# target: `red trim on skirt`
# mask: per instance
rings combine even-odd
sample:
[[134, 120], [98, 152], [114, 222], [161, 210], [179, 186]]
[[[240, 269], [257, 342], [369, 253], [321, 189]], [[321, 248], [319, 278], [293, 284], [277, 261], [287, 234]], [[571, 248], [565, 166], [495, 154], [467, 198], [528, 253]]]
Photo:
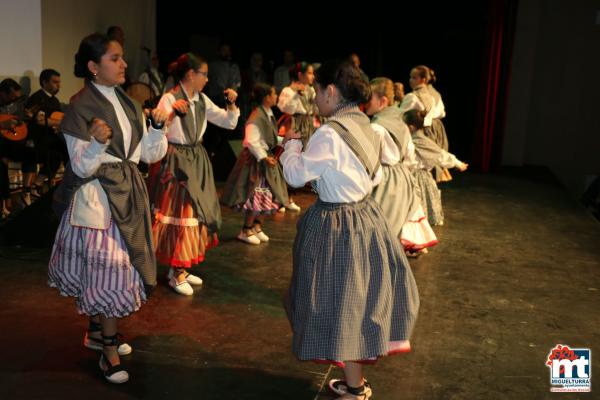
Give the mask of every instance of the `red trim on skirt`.
[[[391, 351], [384, 355], [375, 357], [377, 358], [362, 360], [352, 360], [351, 362], [362, 364], [372, 365], [376, 363], [380, 358], [387, 356], [391, 356], [400, 354], [404, 353], [408, 353], [412, 351], [410, 347], [406, 349], [400, 349]], [[325, 364], [327, 365], [332, 364], [340, 368], [344, 368], [346, 364], [342, 361], [328, 360], [320, 360], [318, 359], [314, 360], [308, 360], [317, 364]]]
[[206, 225], [199, 221], [186, 188], [175, 182], [169, 182], [163, 190], [159, 209], [155, 210], [155, 220], [152, 231], [157, 260], [161, 264], [179, 268], [189, 268], [204, 261], [206, 251], [218, 245], [219, 241], [216, 233], [209, 233]]
[[439, 242], [437, 239], [426, 243], [424, 244], [416, 244], [407, 240], [403, 239], [401, 239], [401, 243], [403, 246], [405, 250], [412, 251], [422, 250], [423, 249], [437, 245]]

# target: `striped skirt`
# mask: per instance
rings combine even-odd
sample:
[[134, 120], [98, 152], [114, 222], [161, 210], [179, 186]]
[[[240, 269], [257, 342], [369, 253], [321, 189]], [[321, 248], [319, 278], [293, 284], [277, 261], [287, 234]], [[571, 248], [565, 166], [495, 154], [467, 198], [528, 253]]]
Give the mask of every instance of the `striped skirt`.
[[176, 181], [172, 180], [167, 183], [161, 198], [161, 203], [154, 205], [159, 207], [154, 210], [154, 221], [152, 231], [154, 245], [156, 249], [157, 263], [178, 268], [189, 268], [204, 261], [206, 250], [217, 245], [218, 241], [217, 233], [209, 233], [207, 226], [200, 223], [191, 201], [188, 190]]
[[299, 219], [293, 253], [293, 273], [286, 303], [286, 307], [293, 331], [293, 352], [299, 359], [334, 363], [341, 366], [344, 361], [370, 362], [384, 355], [410, 350], [409, 339], [415, 323], [419, 307], [419, 298], [416, 284], [406, 257], [398, 239], [390, 230], [377, 204], [370, 197], [358, 203], [348, 204], [325, 203], [319, 200]]
[[272, 168], [267, 166], [262, 162], [258, 162], [248, 149], [244, 147], [229, 175], [221, 197], [221, 202], [235, 210], [251, 212], [255, 215], [266, 214], [271, 214], [288, 202], [287, 187], [280, 164]]
[[430, 225], [434, 226], [443, 224], [444, 216], [442, 205], [441, 192], [431, 174], [428, 170], [422, 169], [418, 169], [414, 171], [416, 184], [419, 186], [421, 204]]
[[71, 209], [63, 214], [56, 236], [50, 259], [48, 284], [58, 289], [62, 295], [75, 297], [79, 313], [91, 316], [102, 315], [108, 318], [122, 318], [136, 311], [146, 299], [143, 282], [137, 271], [131, 264], [127, 250], [118, 229], [111, 219], [110, 227], [104, 230], [72, 226], [70, 220]]
[[256, 186], [252, 191], [248, 193], [248, 197], [242, 205], [238, 205], [237, 208], [247, 212], [250, 212], [255, 215], [269, 215], [275, 213], [281, 206], [273, 199], [273, 195], [269, 186], [266, 181], [265, 177], [261, 176], [258, 181]]

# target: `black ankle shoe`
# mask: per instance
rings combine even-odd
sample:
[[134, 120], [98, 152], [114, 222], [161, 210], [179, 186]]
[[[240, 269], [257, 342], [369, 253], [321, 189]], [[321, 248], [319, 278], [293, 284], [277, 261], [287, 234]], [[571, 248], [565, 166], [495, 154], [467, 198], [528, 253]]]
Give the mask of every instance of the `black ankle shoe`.
[[[356, 394], [350, 392], [347, 382], [343, 380], [337, 379], [331, 379], [328, 385], [330, 389], [335, 393], [341, 396], [347, 393], [353, 394], [359, 396]], [[364, 380], [363, 392], [368, 392], [368, 397], [365, 397], [366, 400], [370, 397], [372, 392], [370, 383], [365, 379]], [[362, 388], [349, 388], [351, 389], [360, 389]]]
[[[97, 351], [102, 351], [104, 345], [102, 339], [90, 336], [90, 333], [101, 333], [101, 324], [95, 322], [89, 319], [89, 326], [84, 338], [83, 344], [86, 348]], [[127, 343], [123, 342], [123, 335], [117, 332], [117, 336], [119, 340], [117, 351], [120, 356], [124, 356], [132, 353], [132, 347]]]
[[[127, 382], [129, 379], [129, 373], [125, 370], [121, 364], [113, 366], [103, 352], [102, 353], [99, 362], [99, 366], [104, 376], [109, 383], [119, 384]], [[118, 339], [117, 335], [107, 336], [102, 335], [104, 347], [118, 347]]]

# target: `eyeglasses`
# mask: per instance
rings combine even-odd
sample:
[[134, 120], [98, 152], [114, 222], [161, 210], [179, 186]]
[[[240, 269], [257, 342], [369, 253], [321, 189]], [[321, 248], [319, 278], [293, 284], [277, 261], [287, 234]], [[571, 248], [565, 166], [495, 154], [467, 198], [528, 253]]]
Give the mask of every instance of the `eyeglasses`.
[[208, 77], [208, 72], [200, 71], [196, 71], [197, 74], [201, 74], [202, 75], [206, 78]]

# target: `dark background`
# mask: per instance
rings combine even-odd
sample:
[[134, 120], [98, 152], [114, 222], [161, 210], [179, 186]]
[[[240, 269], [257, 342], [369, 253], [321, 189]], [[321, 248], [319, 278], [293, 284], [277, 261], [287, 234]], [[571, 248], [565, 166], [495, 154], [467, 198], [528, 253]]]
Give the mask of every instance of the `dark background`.
[[404, 83], [406, 93], [410, 91], [407, 80], [412, 66], [424, 64], [434, 69], [437, 77], [436, 87], [442, 94], [446, 108], [447, 116], [444, 121], [447, 129], [451, 152], [468, 162], [475, 133], [476, 115], [484, 53], [486, 24], [489, 19], [487, 3], [467, 5], [422, 3], [418, 5], [382, 6], [378, 10], [367, 3], [361, 8], [342, 5], [344, 16], [334, 8], [324, 8], [317, 3], [286, 4], [287, 7], [299, 6], [296, 11], [284, 10], [281, 6], [276, 10], [265, 10], [269, 5], [241, 8], [231, 3], [203, 9], [206, 13], [190, 12], [171, 1], [157, 0], [157, 46], [163, 69], [180, 54], [192, 50], [210, 60], [215, 58], [218, 45], [223, 40], [231, 45], [234, 60], [242, 70], [248, 67], [250, 55], [256, 51], [262, 52], [265, 61], [263, 67], [269, 75], [281, 63], [283, 50], [290, 49], [295, 53], [297, 61], [322, 62], [331, 58], [344, 57], [355, 51], [361, 57], [361, 66], [370, 78], [382, 76]]

